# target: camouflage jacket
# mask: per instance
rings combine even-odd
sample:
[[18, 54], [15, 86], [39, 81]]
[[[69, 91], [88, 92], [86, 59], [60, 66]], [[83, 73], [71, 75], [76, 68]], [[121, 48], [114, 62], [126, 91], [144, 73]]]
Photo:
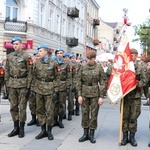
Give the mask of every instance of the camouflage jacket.
[[8, 55], [6, 60], [5, 73], [5, 79], [7, 86], [7, 87], [16, 88], [21, 88], [25, 87], [30, 88], [31, 80], [30, 76], [32, 65], [30, 65], [29, 59], [30, 59], [29, 55], [24, 51], [20, 51], [22, 52], [19, 52], [19, 54], [16, 54], [16, 52], [13, 52]]
[[57, 73], [56, 66], [57, 68], [57, 63], [54, 61], [50, 59], [52, 58], [47, 58], [49, 59], [45, 62], [44, 62], [40, 59], [35, 62], [33, 66], [33, 69], [32, 78], [34, 82], [34, 86], [33, 90], [37, 93], [43, 95], [50, 95], [54, 93], [56, 87], [57, 87], [56, 83]]
[[81, 66], [81, 64], [79, 63], [71, 63], [72, 73], [72, 85], [76, 86], [77, 76], [77, 74]]
[[137, 79], [138, 83], [137, 87], [126, 95], [126, 96], [128, 99], [139, 98], [141, 97], [141, 88], [147, 84], [148, 82], [147, 73], [147, 69], [141, 65], [140, 66], [137, 62], [135, 65], [136, 81]]
[[99, 97], [103, 98], [104, 96], [104, 94], [106, 86], [104, 78], [105, 78], [104, 73], [104, 71], [102, 67], [96, 63], [92, 66], [91, 66], [88, 64], [84, 66], [81, 66], [81, 67], [77, 75], [78, 80], [77, 81], [77, 86], [78, 96], [91, 97]]
[[57, 66], [57, 76], [58, 74], [56, 81], [57, 86], [56, 90], [57, 92], [60, 91], [65, 91], [67, 88], [70, 89], [71, 83], [71, 75], [72, 73], [70, 71], [70, 63], [66, 61], [63, 61], [62, 63]]

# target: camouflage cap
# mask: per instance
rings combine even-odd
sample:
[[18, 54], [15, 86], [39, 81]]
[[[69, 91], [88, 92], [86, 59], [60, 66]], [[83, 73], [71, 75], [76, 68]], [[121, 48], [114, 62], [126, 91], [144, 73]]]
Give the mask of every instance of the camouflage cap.
[[136, 49], [132, 48], [130, 50], [132, 55], [133, 54], [138, 54], [138, 51]]

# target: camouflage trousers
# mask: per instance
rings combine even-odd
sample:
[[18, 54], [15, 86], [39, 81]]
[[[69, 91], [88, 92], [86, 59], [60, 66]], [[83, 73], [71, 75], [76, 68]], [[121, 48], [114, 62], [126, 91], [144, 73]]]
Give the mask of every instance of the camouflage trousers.
[[78, 93], [76, 89], [74, 93], [75, 101], [75, 106], [78, 107], [81, 105], [78, 103]]
[[98, 101], [98, 97], [92, 98], [87, 98], [83, 97], [83, 101], [81, 106], [82, 108], [82, 126], [83, 128], [96, 129], [97, 127], [97, 120], [99, 108]]
[[58, 99], [55, 103], [55, 107], [54, 116], [60, 116], [62, 119], [64, 117], [66, 110], [66, 91], [59, 91], [59, 94]]
[[69, 111], [73, 112], [74, 108], [74, 94], [70, 88], [70, 91], [68, 97], [68, 111]]
[[124, 100], [124, 104], [123, 119], [123, 124], [122, 128], [123, 132], [128, 131], [135, 133], [137, 130], [137, 119], [141, 113], [141, 98], [131, 99], [129, 99], [125, 98]]
[[10, 111], [13, 121], [15, 121], [19, 120], [21, 122], [25, 122], [26, 120], [26, 113], [27, 103], [27, 99], [25, 98], [25, 94], [26, 88], [10, 88], [9, 91], [9, 98], [8, 98], [10, 102]]
[[54, 104], [52, 100], [53, 95], [43, 95], [36, 93], [36, 107], [37, 105], [36, 111], [37, 117], [41, 126], [45, 124], [47, 124], [49, 126], [53, 126], [54, 122]]
[[29, 97], [29, 107], [32, 115], [36, 115], [36, 95], [33, 94], [35, 94], [32, 90]]

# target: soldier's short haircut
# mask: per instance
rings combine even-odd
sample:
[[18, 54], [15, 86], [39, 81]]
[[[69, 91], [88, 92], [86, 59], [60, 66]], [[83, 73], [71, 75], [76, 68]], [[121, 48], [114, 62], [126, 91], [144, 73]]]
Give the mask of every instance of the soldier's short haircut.
[[131, 54], [135, 54], [138, 55], [138, 51], [134, 48], [129, 49], [131, 50]]
[[89, 59], [96, 58], [96, 52], [92, 50], [91, 50], [87, 53], [86, 57]]

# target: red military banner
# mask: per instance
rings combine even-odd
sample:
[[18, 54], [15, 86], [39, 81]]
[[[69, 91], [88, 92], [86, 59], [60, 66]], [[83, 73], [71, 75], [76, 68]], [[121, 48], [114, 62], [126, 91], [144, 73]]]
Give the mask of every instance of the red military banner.
[[127, 34], [124, 33], [121, 38], [118, 49], [117, 53], [115, 56], [114, 63], [111, 76], [110, 77], [107, 88], [107, 95], [109, 99], [112, 103], [116, 103], [119, 99], [120, 100], [127, 94], [134, 89], [135, 89], [136, 85], [137, 85], [135, 71], [134, 64], [132, 60], [129, 44], [129, 42]]

